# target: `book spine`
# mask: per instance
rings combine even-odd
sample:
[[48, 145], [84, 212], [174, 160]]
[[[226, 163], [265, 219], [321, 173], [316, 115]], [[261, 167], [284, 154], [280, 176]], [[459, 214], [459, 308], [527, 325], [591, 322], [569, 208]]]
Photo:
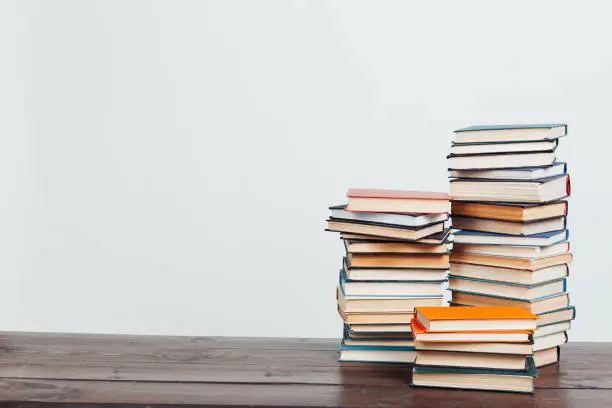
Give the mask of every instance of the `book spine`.
[[571, 186], [570, 177], [568, 174], [566, 177], [566, 190], [567, 196], [570, 196], [571, 194]]

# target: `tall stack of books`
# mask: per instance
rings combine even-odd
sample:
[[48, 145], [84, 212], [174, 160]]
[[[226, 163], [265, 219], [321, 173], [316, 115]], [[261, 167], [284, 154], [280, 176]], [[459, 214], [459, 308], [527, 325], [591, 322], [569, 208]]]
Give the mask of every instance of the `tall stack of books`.
[[567, 203], [566, 199], [570, 193], [570, 182], [566, 164], [557, 161], [557, 149], [559, 138], [567, 134], [567, 126], [563, 124], [540, 125], [476, 126], [457, 130], [448, 160], [451, 182], [453, 228], [457, 228], [451, 259], [449, 286], [452, 292], [452, 304], [478, 306], [519, 306], [539, 316], [533, 348], [536, 364], [540, 366], [557, 362], [559, 357], [559, 346], [567, 341], [567, 332], [575, 312], [566, 290], [566, 281], [572, 256], [566, 227]]
[[340, 352], [340, 361], [412, 363], [415, 355], [410, 323], [414, 315], [414, 306], [439, 306], [445, 304], [443, 293], [449, 267], [449, 233], [448, 222], [450, 207], [450, 197], [447, 193], [362, 189], [350, 189], [347, 194], [348, 204], [331, 207], [331, 216], [327, 221], [327, 230], [339, 232], [347, 252], [341, 264], [337, 294], [338, 311], [344, 322], [344, 334]]
[[412, 379], [412, 385], [419, 386], [533, 393], [533, 385], [537, 370], [533, 359], [531, 346], [533, 331], [536, 326], [536, 316], [519, 307], [418, 307], [416, 311], [416, 316], [412, 324], [417, 354]]

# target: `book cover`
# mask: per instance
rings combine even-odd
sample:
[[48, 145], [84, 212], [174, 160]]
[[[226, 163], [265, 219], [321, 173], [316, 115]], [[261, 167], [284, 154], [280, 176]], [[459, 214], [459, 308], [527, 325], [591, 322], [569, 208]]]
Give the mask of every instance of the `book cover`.
[[453, 308], [445, 307], [416, 307], [415, 311], [426, 318], [431, 321], [448, 320], [466, 320], [519, 319], [537, 319], [537, 316], [519, 307], [512, 306], [502, 307], [484, 307], [458, 306]]
[[522, 370], [509, 370], [487, 369], [460, 367], [439, 367], [415, 365], [413, 369], [417, 372], [426, 373], [444, 373], [467, 374], [492, 374], [507, 375], [524, 376], [537, 377], [537, 370], [532, 356], [527, 356], [527, 360], [526, 369]]

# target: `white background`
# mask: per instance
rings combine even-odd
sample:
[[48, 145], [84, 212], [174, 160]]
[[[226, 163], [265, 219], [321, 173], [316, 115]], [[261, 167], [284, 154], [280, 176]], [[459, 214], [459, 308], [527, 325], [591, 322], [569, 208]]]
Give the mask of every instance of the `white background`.
[[612, 29], [606, 2], [520, 1], [414, 1], [102, 1], [4, 1], [0, 7], [0, 178], [2, 193], [0, 204], [0, 330], [256, 336], [339, 337], [342, 324], [335, 310], [335, 284], [343, 250], [337, 235], [324, 232], [328, 205], [342, 203], [348, 187], [447, 190], [445, 157], [454, 128], [475, 124], [563, 121], [569, 123], [570, 135], [562, 140], [559, 152], [569, 164], [573, 188], [569, 219], [575, 261], [568, 287], [579, 314], [570, 334], [572, 340], [612, 341], [612, 326], [603, 323], [612, 306], [609, 290], [612, 272], [608, 238], [612, 223], [608, 208], [612, 196], [609, 187], [610, 96], [612, 92]]

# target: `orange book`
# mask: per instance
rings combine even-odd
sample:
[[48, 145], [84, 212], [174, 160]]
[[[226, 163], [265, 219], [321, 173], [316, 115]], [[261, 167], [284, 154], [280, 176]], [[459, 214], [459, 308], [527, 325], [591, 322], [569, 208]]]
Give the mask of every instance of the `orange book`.
[[433, 332], [427, 331], [416, 319], [412, 319], [411, 324], [413, 336], [415, 342], [448, 343], [529, 343], [533, 342], [533, 336], [532, 331], [527, 330], [519, 331], [492, 331], [470, 332], [466, 331], [456, 332]]
[[421, 325], [429, 332], [481, 332], [504, 331], [516, 331], [535, 330], [537, 316], [529, 312], [522, 308], [513, 306], [503, 307], [481, 307], [460, 306], [456, 307], [420, 307], [416, 308], [416, 318]]
[[383, 212], [396, 213], [416, 213], [420, 214], [433, 213], [448, 213], [450, 210], [450, 195], [446, 193], [435, 192], [370, 189], [360, 189], [350, 188], [347, 194], [348, 200], [347, 211]]

